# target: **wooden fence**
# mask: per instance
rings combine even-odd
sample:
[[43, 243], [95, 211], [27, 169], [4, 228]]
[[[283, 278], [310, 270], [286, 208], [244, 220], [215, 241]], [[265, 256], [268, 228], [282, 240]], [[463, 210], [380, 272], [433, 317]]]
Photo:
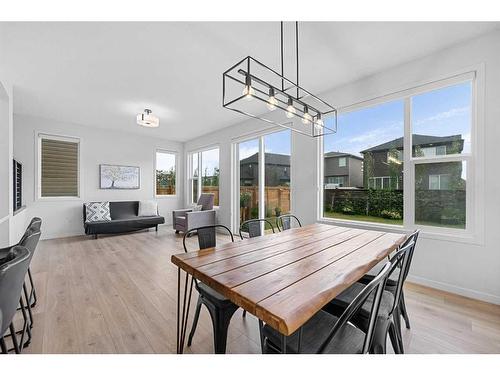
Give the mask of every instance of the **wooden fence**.
[[[285, 186], [279, 186], [275, 187], [265, 187], [265, 193], [266, 211], [265, 216], [268, 217], [276, 216], [276, 208], [278, 208], [278, 213], [284, 214], [290, 212], [290, 188]], [[244, 207], [240, 207], [240, 216], [242, 220], [247, 220], [251, 218], [255, 218], [258, 211], [259, 198], [258, 187], [256, 186], [245, 186], [240, 188], [240, 196], [246, 193], [251, 197]]]

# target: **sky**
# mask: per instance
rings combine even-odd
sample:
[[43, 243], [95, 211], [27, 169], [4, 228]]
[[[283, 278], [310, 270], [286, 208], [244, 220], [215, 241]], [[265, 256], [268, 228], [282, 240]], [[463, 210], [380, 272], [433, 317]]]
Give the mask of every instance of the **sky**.
[[[266, 135], [264, 137], [265, 153], [274, 153], [278, 154], [291, 155], [291, 130], [285, 128], [285, 130]], [[240, 160], [244, 159], [258, 152], [259, 150], [259, 143], [258, 138], [256, 139], [240, 143], [239, 146], [239, 154]]]
[[[403, 136], [404, 108], [404, 100], [397, 100], [356, 111], [339, 115], [338, 120], [337, 133], [324, 137], [325, 152], [336, 151], [349, 153], [360, 156], [360, 151]], [[467, 82], [418, 95], [412, 98], [412, 119], [413, 133], [440, 136], [461, 134], [464, 141], [464, 152], [470, 152], [471, 85], [471, 83]]]

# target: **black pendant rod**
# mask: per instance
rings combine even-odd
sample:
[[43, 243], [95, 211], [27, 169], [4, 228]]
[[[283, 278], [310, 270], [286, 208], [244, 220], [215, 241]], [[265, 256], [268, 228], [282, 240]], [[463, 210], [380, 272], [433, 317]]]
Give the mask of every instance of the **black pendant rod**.
[[296, 88], [297, 94], [296, 96], [298, 100], [299, 98], [299, 50], [298, 31], [298, 21], [296, 21], [296, 45], [296, 80], [297, 90]]
[[[284, 52], [283, 33], [283, 22], [282, 20], [280, 24], [281, 28], [281, 75], [283, 78], [284, 74]], [[282, 77], [282, 91], [284, 91], [284, 81]]]

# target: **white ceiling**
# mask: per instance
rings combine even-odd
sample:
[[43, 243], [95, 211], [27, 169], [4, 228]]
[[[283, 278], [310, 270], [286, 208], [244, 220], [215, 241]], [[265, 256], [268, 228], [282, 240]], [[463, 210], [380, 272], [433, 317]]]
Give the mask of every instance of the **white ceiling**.
[[[277, 69], [279, 65], [279, 23], [180, 22], [176, 23], [0, 23], [0, 77], [7, 77], [14, 85], [14, 112], [103, 128], [116, 129], [180, 141], [184, 141], [243, 120], [241, 115], [221, 108], [222, 72], [248, 54]], [[448, 23], [444, 22], [426, 23], [303, 22], [299, 24], [301, 85], [313, 92], [321, 92], [489, 32], [499, 27], [500, 23]], [[145, 108], [149, 108], [160, 117], [160, 129], [146, 129], [136, 125], [134, 116]], [[285, 40], [289, 51], [286, 66], [293, 78], [293, 24], [287, 24], [285, 30], [291, 36]]]

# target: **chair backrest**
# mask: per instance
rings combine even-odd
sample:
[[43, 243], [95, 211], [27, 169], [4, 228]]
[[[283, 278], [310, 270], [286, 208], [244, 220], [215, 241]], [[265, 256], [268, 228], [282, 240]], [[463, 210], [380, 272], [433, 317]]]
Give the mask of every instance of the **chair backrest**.
[[26, 230], [30, 229], [34, 229], [36, 231], [40, 231], [42, 222], [42, 219], [38, 217], [33, 217], [30, 222]]
[[2, 320], [0, 328], [0, 336], [3, 336], [7, 328], [10, 324], [16, 312], [19, 301], [20, 298], [25, 277], [29, 264], [30, 253], [29, 250], [22, 246], [16, 245], [8, 253], [5, 263], [0, 265], [0, 310], [2, 313]]
[[271, 222], [267, 219], [252, 219], [244, 222], [240, 225], [239, 232], [240, 238], [244, 240], [243, 233], [248, 233], [249, 238], [257, 237], [262, 235], [262, 228], [261, 230], [262, 223], [269, 225], [273, 233], [275, 233], [275, 229]]
[[33, 229], [28, 229], [23, 237], [19, 243], [19, 245], [27, 248], [30, 253], [29, 258], [30, 263], [34, 254], [37, 246], [41, 235], [41, 231], [36, 231]]
[[365, 335], [362, 352], [364, 354], [368, 353], [372, 343], [375, 325], [381, 301], [382, 294], [388, 277], [391, 266], [389, 262], [387, 263], [379, 274], [367, 285], [363, 289], [352, 301], [340, 317], [330, 332], [326, 339], [319, 348], [317, 353], [320, 354], [324, 352], [328, 345], [335, 337], [349, 322], [357, 313], [359, 310], [365, 303], [370, 295], [374, 293], [373, 301], [370, 314], [368, 329]]
[[295, 215], [291, 214], [284, 214], [286, 215], [282, 215], [277, 218], [277, 227], [279, 231], [283, 231], [286, 230], [291, 229], [292, 225], [292, 219], [296, 219], [295, 220], [300, 228], [302, 226], [300, 221]]
[[412, 242], [413, 242], [413, 245], [409, 252], [408, 259], [406, 266], [407, 267], [403, 270], [403, 283], [404, 283], [408, 275], [410, 269], [413, 256], [416, 245], [420, 231], [418, 230], [417, 230], [411, 234], [407, 239], [402, 246], [403, 247]]
[[397, 278], [396, 289], [394, 297], [393, 305], [389, 313], [392, 314], [397, 306], [398, 306], [405, 277], [405, 271], [408, 265], [410, 255], [414, 248], [414, 243], [411, 237], [411, 241], [408, 242], [408, 240], [403, 244], [391, 258], [389, 262], [390, 266], [389, 277], [399, 268], [399, 274]]
[[213, 209], [214, 203], [214, 199], [215, 197], [213, 193], [201, 193], [201, 194], [198, 200], [197, 204], [202, 206], [202, 211], [211, 210]]
[[190, 236], [192, 233], [196, 232], [198, 236], [199, 250], [217, 246], [216, 245], [216, 229], [220, 228], [228, 232], [231, 238], [231, 241], [234, 242], [234, 237], [232, 233], [229, 228], [220, 224], [215, 225], [205, 226], [202, 227], [193, 228], [186, 232], [183, 237], [183, 247], [186, 254], [188, 251], [186, 244], [186, 238]]

